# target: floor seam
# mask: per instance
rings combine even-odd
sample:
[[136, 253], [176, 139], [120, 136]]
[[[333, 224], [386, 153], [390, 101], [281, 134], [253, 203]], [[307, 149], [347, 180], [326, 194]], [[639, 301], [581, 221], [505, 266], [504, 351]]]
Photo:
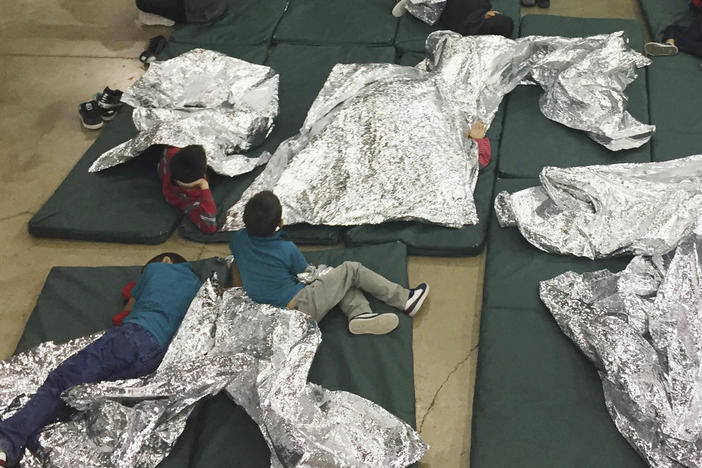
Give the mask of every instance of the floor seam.
[[0, 52], [0, 57], [16, 57], [39, 58], [65, 58], [88, 59], [103, 59], [126, 60], [138, 60], [138, 57], [134, 56], [101, 56], [79, 55], [44, 54], [15, 53], [10, 53]]

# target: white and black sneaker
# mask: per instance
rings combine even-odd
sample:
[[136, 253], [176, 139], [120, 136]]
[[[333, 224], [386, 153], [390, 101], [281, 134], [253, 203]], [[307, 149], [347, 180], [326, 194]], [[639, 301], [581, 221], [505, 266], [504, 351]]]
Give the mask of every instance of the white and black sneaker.
[[101, 116], [97, 101], [92, 101], [84, 102], [80, 104], [78, 109], [82, 124], [85, 128], [93, 130], [100, 129], [103, 125], [103, 120]]
[[402, 16], [406, 13], [407, 9], [407, 0], [399, 0], [395, 6], [392, 10], [392, 12], [393, 16], [397, 17], [401, 17]]
[[409, 297], [404, 309], [405, 313], [412, 317], [418, 312], [424, 301], [428, 295], [430, 288], [426, 283], [421, 283], [416, 287], [410, 290]]
[[655, 42], [649, 42], [645, 44], [644, 49], [647, 54], [651, 56], [672, 56], [678, 54], [678, 47], [674, 44], [669, 43], [665, 42], [661, 43]]
[[154, 61], [167, 45], [167, 39], [163, 36], [159, 35], [151, 39], [150, 40], [146, 50], [145, 50], [140, 54], [139, 59], [145, 66], [147, 66]]
[[349, 321], [348, 326], [349, 331], [353, 334], [363, 334], [384, 335], [394, 330], [399, 325], [399, 319], [397, 315], [393, 313], [384, 313], [380, 314], [374, 313], [366, 313], [354, 317]]

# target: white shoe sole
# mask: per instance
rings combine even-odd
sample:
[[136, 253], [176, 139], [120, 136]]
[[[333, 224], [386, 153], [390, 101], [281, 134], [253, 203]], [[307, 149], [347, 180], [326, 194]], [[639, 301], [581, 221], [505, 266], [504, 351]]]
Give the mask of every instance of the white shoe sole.
[[399, 17], [403, 16], [406, 13], [407, 9], [406, 11], [407, 0], [400, 0], [392, 10], [392, 15], [395, 17]]
[[678, 54], [678, 48], [674, 44], [650, 42], [645, 44], [644, 49], [647, 54], [651, 56], [672, 56]]
[[393, 313], [383, 313], [370, 318], [354, 318], [349, 321], [348, 328], [351, 333], [357, 335], [363, 334], [384, 335], [394, 330], [399, 325], [399, 319], [397, 315]]
[[158, 15], [138, 10], [138, 15], [137, 19], [138, 23], [144, 26], [161, 26], [170, 27], [175, 25], [175, 21], [171, 20], [168, 18]]
[[429, 287], [428, 283], [424, 293], [417, 302], [414, 307], [411, 313], [407, 313], [410, 317], [414, 317], [421, 307], [428, 295], [430, 290], [430, 285]]
[[100, 123], [96, 124], [86, 124], [81, 118], [81, 123], [84, 128], [92, 130], [96, 130], [102, 128], [103, 124], [102, 120]]

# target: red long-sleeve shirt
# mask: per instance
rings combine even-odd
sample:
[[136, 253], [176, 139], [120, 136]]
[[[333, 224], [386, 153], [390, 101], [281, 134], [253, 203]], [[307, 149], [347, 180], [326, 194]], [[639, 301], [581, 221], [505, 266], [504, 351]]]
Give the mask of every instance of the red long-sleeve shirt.
[[477, 142], [479, 151], [479, 163], [481, 167], [485, 167], [489, 164], [491, 157], [491, 145], [489, 140], [486, 136], [485, 138], [481, 138], [474, 140]]
[[175, 184], [172, 180], [170, 165], [170, 161], [180, 148], [174, 147], [166, 151], [158, 165], [158, 173], [162, 183], [162, 191], [165, 198], [168, 203], [184, 211], [192, 222], [203, 232], [207, 234], [211, 234], [217, 231], [216, 212], [216, 207], [210, 190], [192, 189], [184, 189]]

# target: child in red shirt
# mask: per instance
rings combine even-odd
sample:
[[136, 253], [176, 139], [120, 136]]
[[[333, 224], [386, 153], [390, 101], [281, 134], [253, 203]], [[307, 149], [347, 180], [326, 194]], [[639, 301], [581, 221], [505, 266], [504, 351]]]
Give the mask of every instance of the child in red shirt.
[[193, 223], [204, 233], [211, 234], [217, 231], [216, 208], [207, 179], [207, 164], [204, 149], [199, 145], [192, 145], [182, 148], [167, 147], [158, 165], [158, 173], [162, 183], [162, 191], [167, 202], [185, 212]]

